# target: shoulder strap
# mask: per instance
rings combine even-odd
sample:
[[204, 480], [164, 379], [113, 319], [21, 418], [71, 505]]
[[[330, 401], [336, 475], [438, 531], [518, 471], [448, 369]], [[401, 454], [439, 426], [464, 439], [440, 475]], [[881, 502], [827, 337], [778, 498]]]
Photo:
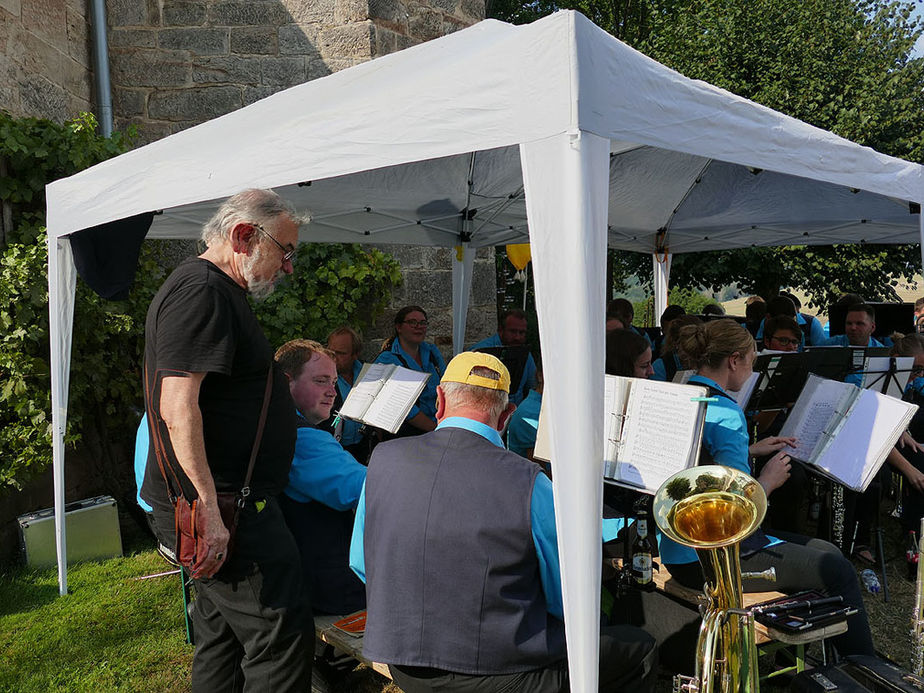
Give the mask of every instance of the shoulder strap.
[[247, 470], [241, 491], [242, 498], [246, 498], [250, 493], [249, 485], [262, 438], [268, 411], [269, 403], [271, 398], [273, 382], [273, 363], [271, 362], [268, 369], [267, 378], [261, 412]]

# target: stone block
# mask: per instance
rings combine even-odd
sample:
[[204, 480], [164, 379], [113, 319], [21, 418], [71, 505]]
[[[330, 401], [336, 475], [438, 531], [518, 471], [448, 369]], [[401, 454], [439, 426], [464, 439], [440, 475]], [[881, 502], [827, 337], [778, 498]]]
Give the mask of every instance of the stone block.
[[181, 51], [132, 50], [130, 51], [110, 51], [110, 62], [113, 81], [114, 85], [137, 87], [178, 87], [188, 84], [191, 71], [188, 55]]
[[330, 25], [334, 23], [337, 0], [287, 0], [286, 5], [291, 21], [297, 24], [316, 23], [323, 25]]
[[373, 19], [380, 19], [395, 25], [407, 26], [408, 10], [406, 4], [400, 0], [369, 0], [369, 17]]
[[480, 262], [475, 262], [473, 266], [472, 293], [471, 299], [474, 304], [484, 304], [495, 303], [497, 294], [496, 285], [496, 271], [494, 263]]
[[18, 34], [18, 55], [13, 54], [13, 59], [21, 65], [25, 74], [30, 75], [45, 75], [48, 82], [60, 80], [64, 69], [64, 62], [67, 58], [66, 53], [37, 35], [30, 32], [24, 31]]
[[148, 98], [148, 115], [151, 119], [176, 122], [183, 121], [202, 122], [230, 112], [242, 106], [241, 88], [234, 86], [215, 86], [188, 89], [157, 91], [151, 93]]
[[288, 87], [307, 82], [307, 68], [306, 59], [302, 56], [282, 56], [280, 57], [266, 57], [261, 59], [262, 67], [262, 84], [266, 86], [277, 86]]
[[320, 52], [325, 59], [338, 58], [366, 59], [371, 57], [374, 38], [373, 33], [373, 25], [371, 21], [329, 28], [320, 33]]
[[489, 260], [494, 264], [496, 253], [496, 249], [490, 245], [485, 247], [481, 247], [476, 250], [475, 261], [483, 260]]
[[90, 101], [72, 94], [68, 96], [67, 112], [72, 116], [81, 112], [91, 112], [95, 109], [96, 105]]
[[67, 39], [68, 47], [67, 54], [74, 60], [88, 68], [91, 63], [91, 50], [89, 24], [84, 14], [69, 8], [67, 12]]
[[387, 245], [381, 248], [392, 255], [396, 259], [403, 269], [415, 269], [425, 267], [425, 248], [421, 246], [399, 245]]
[[378, 57], [398, 51], [397, 37], [400, 35], [389, 29], [376, 24], [374, 30], [374, 42], [373, 57]]
[[290, 21], [289, 15], [285, 8], [277, 2], [238, 2], [233, 1], [229, 2], [219, 2], [209, 7], [208, 16], [208, 23], [215, 26], [276, 26]]
[[231, 29], [230, 41], [231, 53], [236, 54], [249, 54], [272, 55], [278, 54], [278, 30], [274, 27], [241, 27]]
[[90, 101], [92, 97], [91, 74], [84, 66], [73, 60], [65, 59], [63, 62], [64, 67], [63, 80], [63, 86], [70, 96], [87, 101]]
[[21, 115], [18, 84], [19, 69], [5, 54], [0, 54], [0, 107], [15, 116]]
[[409, 35], [421, 41], [426, 41], [437, 38], [441, 35], [442, 25], [442, 15], [438, 12], [422, 6], [418, 6], [412, 9], [408, 22], [408, 29]]
[[214, 55], [228, 55], [230, 42], [228, 29], [222, 28], [200, 27], [192, 28], [176, 28], [164, 29], [158, 32], [158, 44], [161, 49], [172, 50], [187, 50], [193, 55], [209, 56]]
[[21, 4], [21, 0], [0, 0], [0, 9], [12, 16], [10, 17], [4, 17], [0, 13], [0, 19], [3, 22], [17, 20], [21, 19], [21, 13], [22, 9]]
[[163, 22], [165, 26], [200, 26], [204, 24], [207, 16], [207, 5], [203, 2], [190, 2], [182, 0], [164, 0], [162, 11]]
[[458, 4], [458, 0], [430, 0], [429, 4], [433, 7], [432, 8], [446, 14], [451, 15], [455, 14], [457, 12]]
[[246, 106], [267, 97], [280, 90], [280, 87], [261, 86], [251, 87], [249, 86], [244, 88], [243, 93], [243, 104]]
[[66, 0], [30, 0], [21, 7], [21, 17], [24, 28], [47, 41], [63, 52], [66, 52], [67, 40]]
[[362, 21], [366, 20], [370, 18], [369, 4], [368, 0], [336, 0], [334, 18], [334, 23], [339, 24], [344, 24]]
[[279, 55], [303, 55], [313, 57], [319, 57], [320, 53], [317, 47], [318, 35], [318, 29], [316, 25], [310, 24], [288, 24], [277, 28]]
[[137, 128], [137, 137], [134, 142], [134, 147], [139, 147], [164, 138], [174, 132], [172, 128], [173, 124], [167, 123], [157, 123], [137, 117], [126, 119], [116, 119], [114, 126], [116, 130], [123, 132], [133, 125]]
[[192, 79], [195, 84], [227, 83], [246, 85], [259, 85], [261, 81], [261, 67], [259, 59], [250, 57], [232, 56], [204, 58], [194, 60], [192, 66]]
[[460, 0], [460, 9], [457, 16], [464, 20], [470, 20], [470, 24], [477, 23], [485, 18], [485, 0]]
[[109, 46], [112, 48], [156, 48], [157, 42], [157, 32], [151, 29], [129, 28], [113, 28], [108, 32], [109, 40]]
[[144, 109], [146, 92], [143, 90], [123, 88], [113, 88], [112, 98], [114, 117], [124, 118], [143, 115]]
[[442, 35], [448, 35], [465, 28], [471, 25], [471, 22], [462, 20], [448, 15], [444, 15], [442, 23]]
[[53, 83], [46, 78], [36, 74], [31, 74], [23, 77], [19, 84], [19, 95], [20, 105], [24, 113], [36, 117], [45, 118], [59, 123], [63, 122], [72, 115], [68, 110], [69, 99], [64, 89], [59, 85]]
[[406, 292], [406, 303], [420, 305], [426, 309], [431, 306], [451, 305], [452, 296], [451, 291], [451, 271], [419, 271], [415, 270], [406, 272], [405, 276]]
[[110, 27], [141, 26], [149, 26], [149, 16], [147, 4], [144, 0], [107, 0], [106, 5], [107, 20]]

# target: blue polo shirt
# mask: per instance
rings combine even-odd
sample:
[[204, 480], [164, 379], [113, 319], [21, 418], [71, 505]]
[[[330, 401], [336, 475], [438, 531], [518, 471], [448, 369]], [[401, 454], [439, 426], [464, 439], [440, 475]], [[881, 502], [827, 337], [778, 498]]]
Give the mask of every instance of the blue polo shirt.
[[521, 456], [526, 457], [529, 451], [535, 447], [542, 396], [538, 391], [530, 390], [529, 394], [519, 405], [510, 420], [507, 430], [507, 446], [509, 450]]
[[381, 353], [376, 357], [375, 362], [398, 365], [420, 372], [425, 372], [431, 374], [417, 402], [411, 409], [405, 420], [409, 420], [421, 412], [431, 419], [435, 421], [436, 411], [436, 389], [445, 370], [445, 362], [438, 348], [431, 343], [426, 342], [420, 343], [420, 356], [424, 366], [419, 365], [416, 360], [401, 348], [399, 339], [395, 338], [390, 350]]
[[[350, 419], [342, 418], [342, 429], [340, 443], [345, 446], [353, 445], [360, 442], [362, 438], [359, 432], [362, 426], [361, 422], [354, 421]], [[338, 374], [337, 390], [342, 400], [346, 400], [353, 386]], [[363, 365], [361, 361], [355, 359], [352, 366], [353, 376], [353, 384], [357, 382]]]
[[[701, 444], [712, 454], [714, 463], [727, 466], [752, 475], [749, 451], [749, 441], [746, 419], [744, 413], [734, 400], [719, 396], [715, 402], [710, 401], [707, 406]], [[682, 564], [695, 562], [698, 558], [694, 549], [676, 543], [658, 532], [659, 550], [663, 564]], [[706, 385], [725, 392], [714, 380], [695, 373], [687, 384]], [[770, 546], [781, 543], [781, 540], [768, 536]]]
[[317, 501], [336, 510], [350, 510], [356, 506], [365, 480], [366, 467], [357, 462], [328, 431], [309, 427], [302, 427], [297, 430], [295, 451], [289, 474], [289, 482], [283, 493], [294, 500], [302, 503]]

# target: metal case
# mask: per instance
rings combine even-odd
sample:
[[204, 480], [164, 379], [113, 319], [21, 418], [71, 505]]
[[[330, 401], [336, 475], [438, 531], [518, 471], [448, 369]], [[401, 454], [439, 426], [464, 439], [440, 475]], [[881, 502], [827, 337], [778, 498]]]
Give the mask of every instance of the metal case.
[[[111, 558], [123, 555], [116, 500], [108, 494], [67, 504], [65, 508], [67, 555], [68, 563], [86, 560]], [[50, 508], [19, 516], [20, 540], [26, 564], [32, 567], [48, 567], [56, 564], [56, 548], [54, 510]]]

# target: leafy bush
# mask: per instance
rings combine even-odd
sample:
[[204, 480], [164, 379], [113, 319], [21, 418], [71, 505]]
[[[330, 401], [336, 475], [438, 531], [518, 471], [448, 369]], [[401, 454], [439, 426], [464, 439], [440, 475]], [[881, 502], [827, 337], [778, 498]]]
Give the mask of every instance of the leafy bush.
[[[19, 487], [52, 463], [47, 268], [44, 185], [50, 181], [73, 173], [125, 150], [131, 138], [115, 134], [109, 141], [97, 135], [95, 118], [87, 113], [64, 125], [35, 119], [15, 119], [0, 111], [0, 173], [0, 202], [12, 216], [12, 228], [6, 228], [6, 242], [0, 242], [0, 492]], [[145, 317], [148, 305], [175, 260], [169, 259], [165, 242], [155, 241], [143, 245], [134, 287], [127, 301], [105, 301], [78, 280], [76, 293], [66, 443], [72, 447], [79, 443], [92, 454], [96, 486], [121, 496], [133, 482], [123, 449], [132, 442], [142, 404], [141, 383]], [[386, 304], [391, 286], [401, 280], [397, 263], [388, 254], [351, 245], [304, 245], [298, 249], [295, 276], [256, 309], [273, 344], [298, 336], [322, 337], [340, 322], [365, 327]]]

